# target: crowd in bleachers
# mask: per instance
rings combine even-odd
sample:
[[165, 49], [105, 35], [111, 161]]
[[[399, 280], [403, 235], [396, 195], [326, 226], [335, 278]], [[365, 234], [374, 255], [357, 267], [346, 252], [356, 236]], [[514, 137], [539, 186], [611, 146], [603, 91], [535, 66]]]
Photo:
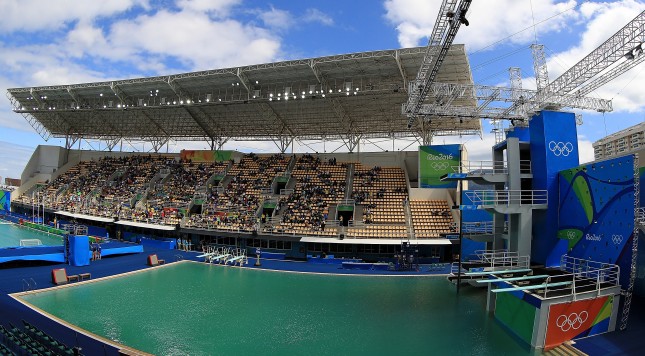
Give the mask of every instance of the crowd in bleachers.
[[[398, 167], [366, 166], [357, 162], [338, 162], [335, 158], [323, 159], [316, 155], [289, 156], [281, 154], [264, 155], [248, 154], [235, 161], [200, 163], [184, 162], [171, 155], [154, 154], [109, 158], [81, 162], [49, 183], [37, 188], [48, 207], [72, 212], [159, 224], [236, 231], [310, 235], [334, 237], [342, 233], [351, 238], [407, 238], [414, 232], [418, 238], [431, 238], [454, 230], [454, 222], [446, 204], [427, 208], [409, 200], [405, 171]], [[348, 219], [346, 210], [341, 214], [335, 210], [338, 204], [353, 205], [353, 212]], [[29, 202], [31, 197], [26, 192], [23, 202]], [[351, 221], [339, 222], [341, 216]], [[266, 211], [265, 202], [271, 207]]]
[[258, 229], [258, 219], [257, 212], [262, 201], [263, 196], [269, 193], [274, 178], [285, 173], [290, 158], [280, 154], [266, 155], [247, 154], [238, 163], [233, 165], [228, 172], [230, 179], [220, 182], [220, 187], [212, 187], [205, 207], [200, 214], [190, 217], [189, 225], [201, 227], [205, 226], [229, 230], [253, 231]]
[[[335, 158], [324, 162], [317, 156], [306, 154], [297, 159], [292, 175], [296, 180], [294, 192], [281, 200], [278, 212], [282, 218], [277, 228], [287, 233], [299, 233], [303, 231], [318, 231], [323, 232], [326, 226], [326, 221], [329, 217], [329, 205], [335, 203], [344, 198], [347, 178], [347, 163], [337, 163]], [[327, 234], [333, 234], [333, 230], [327, 230]]]

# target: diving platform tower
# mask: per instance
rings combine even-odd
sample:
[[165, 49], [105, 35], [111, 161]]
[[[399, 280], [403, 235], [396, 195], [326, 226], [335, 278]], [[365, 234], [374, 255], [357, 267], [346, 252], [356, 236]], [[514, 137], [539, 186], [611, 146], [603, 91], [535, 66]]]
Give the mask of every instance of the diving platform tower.
[[456, 173], [450, 173], [443, 177], [444, 180], [466, 180], [494, 188], [487, 190], [470, 190], [462, 192], [465, 196], [465, 203], [460, 206], [460, 210], [485, 209], [492, 214], [492, 221], [473, 222], [465, 223], [460, 227], [464, 237], [477, 241], [486, 241], [486, 250], [498, 250], [505, 249], [523, 256], [530, 256], [533, 263], [549, 266], [558, 265], [565, 250], [554, 253], [554, 248], [557, 243], [558, 215], [558, 171], [578, 166], [578, 150], [575, 115], [571, 113], [548, 111], [541, 111], [530, 120], [529, 126], [516, 126], [507, 132], [505, 140], [492, 147], [492, 161], [464, 162], [454, 169]]

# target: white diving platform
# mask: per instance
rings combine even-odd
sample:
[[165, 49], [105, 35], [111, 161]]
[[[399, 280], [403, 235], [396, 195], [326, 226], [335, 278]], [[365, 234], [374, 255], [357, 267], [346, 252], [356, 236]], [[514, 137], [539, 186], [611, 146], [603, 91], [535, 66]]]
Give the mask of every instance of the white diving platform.
[[574, 284], [571, 282], [557, 282], [555, 283], [550, 283], [531, 286], [516, 287], [495, 289], [491, 290], [491, 292], [496, 293], [505, 292], [520, 291], [537, 289], [555, 287], [569, 285]]
[[548, 275], [534, 275], [530, 276], [518, 277], [506, 278], [492, 279], [482, 280], [478, 280], [477, 283], [489, 283], [504, 282], [519, 281], [537, 279], [547, 278], [550, 276]]
[[206, 253], [196, 256], [198, 258], [207, 257], [209, 257], [216, 254], [214, 253]]
[[226, 259], [226, 263], [235, 262], [242, 259], [246, 257], [247, 256], [238, 256], [236, 257], [231, 258], [227, 260]]
[[498, 274], [515, 273], [519, 273], [530, 272], [533, 270], [526, 268], [528, 269], [503, 270], [495, 271], [468, 272], [461, 273], [464, 275], [469, 276], [478, 276], [493, 275]]

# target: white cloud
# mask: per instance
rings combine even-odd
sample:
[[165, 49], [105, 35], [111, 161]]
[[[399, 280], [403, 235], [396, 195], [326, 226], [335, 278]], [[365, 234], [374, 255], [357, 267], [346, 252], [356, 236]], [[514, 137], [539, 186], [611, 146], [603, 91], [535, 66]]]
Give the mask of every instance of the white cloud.
[[578, 134], [578, 140], [579, 160], [580, 164], [589, 162], [594, 161], [594, 152], [592, 142], [586, 139], [584, 135]]
[[0, 24], [0, 33], [5, 32], [21, 31], [58, 30], [73, 21], [91, 21], [100, 17], [109, 17], [129, 10], [137, 6], [148, 9], [148, 0], [109, 0], [93, 1], [59, 0], [55, 1], [47, 0], [2, 0], [0, 4], [0, 13], [2, 17]]
[[[536, 23], [562, 12], [563, 14], [541, 24], [536, 29], [538, 35], [563, 29], [566, 23], [578, 15], [573, 11], [565, 11], [575, 6], [576, 0], [568, 0], [564, 1], [552, 0], [533, 1], [532, 4], [526, 1], [508, 0], [473, 1], [466, 18], [470, 21], [470, 27], [462, 26], [454, 43], [465, 43], [470, 51], [479, 49], [524, 29], [533, 22], [533, 15]], [[386, 0], [385, 4], [386, 12], [385, 18], [397, 27], [399, 43], [405, 47], [417, 46], [431, 34], [437, 16], [428, 14], [438, 14], [441, 0], [428, 1], [424, 0]], [[533, 30], [529, 29], [509, 38], [507, 42], [521, 44], [530, 43], [534, 39]]]
[[272, 7], [267, 11], [260, 11], [258, 16], [263, 22], [267, 27], [283, 30], [290, 28], [295, 22], [295, 21], [292, 15], [289, 11], [278, 9]]
[[[549, 69], [549, 76], [554, 79], [561, 75], [565, 70], [570, 68], [594, 50], [645, 9], [645, 3], [632, 0], [624, 0], [606, 3], [597, 3], [589, 2], [582, 5], [580, 10], [586, 27], [576, 45], [563, 52], [548, 56], [547, 65]], [[592, 95], [607, 99], [613, 99], [614, 111], [636, 112], [645, 108], [645, 93], [642, 89], [645, 85], [645, 75], [642, 64], [627, 72], [595, 91]]]
[[320, 10], [315, 8], [308, 8], [302, 18], [303, 22], [308, 22], [310, 23], [315, 22], [319, 23], [323, 25], [330, 26], [334, 25], [334, 21], [333, 18]]
[[217, 68], [223, 66], [232, 66], [269, 61], [276, 56], [280, 47], [280, 40], [265, 29], [230, 19], [218, 21], [213, 21], [207, 16], [190, 12], [182, 12], [174, 13], [166, 11], [160, 11], [152, 16], [144, 15], [133, 20], [114, 23], [108, 36], [108, 43], [122, 50], [116, 59], [123, 59], [121, 55], [149, 54], [173, 57], [184, 63], [186, 67], [193, 69]]
[[237, 5], [241, 4], [241, 0], [180, 0], [176, 3], [180, 8], [197, 12], [207, 12], [212, 15], [219, 17], [225, 17], [229, 15], [232, 8]]
[[4, 141], [0, 141], [0, 162], [2, 162], [2, 166], [0, 168], [0, 176], [12, 178], [20, 178], [24, 168], [34, 150], [34, 148]]

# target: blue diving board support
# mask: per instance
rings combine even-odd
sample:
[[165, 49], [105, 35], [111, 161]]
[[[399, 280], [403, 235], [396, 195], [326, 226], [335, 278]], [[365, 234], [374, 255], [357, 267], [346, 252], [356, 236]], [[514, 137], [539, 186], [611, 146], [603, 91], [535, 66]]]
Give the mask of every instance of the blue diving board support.
[[468, 173], [449, 173], [445, 175], [444, 174], [441, 178], [440, 176], [440, 180], [457, 179], [466, 179], [468, 175], [466, 174]]
[[529, 280], [535, 279], [546, 278], [550, 276], [548, 275], [532, 275], [534, 276], [514, 277], [510, 278], [492, 279], [482, 280], [478, 280], [477, 283], [487, 283], [506, 282], [516, 281]]
[[530, 269], [516, 269], [514, 270], [509, 270], [491, 271], [471, 272], [467, 272], [463, 273], [464, 275], [469, 276], [478, 276], [493, 275], [497, 274], [514, 273], [520, 273], [533, 271]]
[[478, 210], [482, 209], [482, 205], [460, 205], [459, 208], [459, 210]]
[[555, 283], [550, 283], [538, 285], [530, 286], [517, 287], [505, 288], [495, 289], [491, 290], [491, 292], [496, 293], [505, 292], [520, 291], [537, 289], [553, 287], [569, 285], [573, 283], [571, 282], [557, 282]]

